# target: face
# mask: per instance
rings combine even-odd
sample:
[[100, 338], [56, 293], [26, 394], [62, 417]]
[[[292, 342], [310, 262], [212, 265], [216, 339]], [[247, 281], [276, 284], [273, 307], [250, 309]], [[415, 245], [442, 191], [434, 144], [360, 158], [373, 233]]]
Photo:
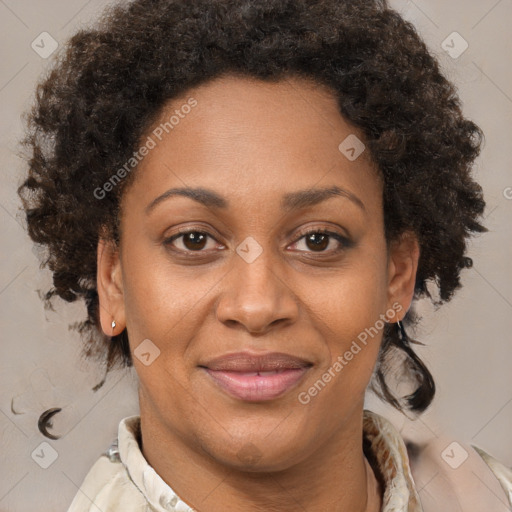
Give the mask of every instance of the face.
[[[363, 139], [363, 135], [340, 116], [335, 98], [328, 90], [305, 81], [291, 78], [273, 84], [246, 78], [226, 76], [196, 88], [166, 106], [159, 121], [141, 140], [154, 141], [123, 196], [120, 245], [117, 249], [102, 241], [98, 249], [98, 284], [103, 329], [110, 335], [112, 319], [128, 332], [134, 364], [140, 381], [139, 394], [142, 420], [158, 426], [163, 436], [228, 466], [256, 470], [283, 470], [323, 450], [326, 438], [341, 443], [349, 431], [359, 426], [365, 391], [374, 368], [382, 336], [383, 319], [395, 322], [403, 317], [411, 301], [418, 256], [417, 244], [410, 236], [388, 246], [384, 237], [382, 183], [366, 150], [358, 157], [338, 146], [349, 137]], [[165, 131], [161, 126], [173, 116]]]

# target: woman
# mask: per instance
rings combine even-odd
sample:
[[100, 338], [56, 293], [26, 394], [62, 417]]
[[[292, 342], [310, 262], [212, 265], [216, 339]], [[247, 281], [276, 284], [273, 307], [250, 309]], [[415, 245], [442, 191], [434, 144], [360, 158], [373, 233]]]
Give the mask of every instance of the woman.
[[[487, 486], [466, 504], [471, 485], [425, 449], [417, 458], [388, 420], [363, 408], [368, 385], [398, 409], [419, 414], [429, 406], [436, 390], [432, 376], [413, 350], [406, 330], [415, 322], [413, 302], [438, 290], [439, 302], [447, 302], [460, 285], [459, 272], [472, 264], [465, 251], [469, 235], [486, 230], [479, 222], [485, 205], [480, 186], [471, 178], [471, 167], [480, 150], [482, 132], [463, 116], [457, 96], [414, 29], [382, 0], [364, 1], [137, 0], [108, 10], [98, 27], [78, 32], [39, 89], [26, 141], [32, 152], [28, 177], [21, 188], [31, 239], [48, 247], [47, 262], [55, 278], [47, 298], [57, 295], [70, 302], [84, 298], [89, 316], [82, 326], [85, 356], [106, 360], [108, 372], [117, 365], [134, 366], [139, 378], [140, 415], [122, 419], [117, 440], [89, 472], [68, 511], [160, 510], [213, 512], [229, 510], [409, 511], [472, 510], [495, 510], [509, 504], [512, 480], [509, 470], [488, 454], [468, 448], [466, 464]], [[388, 380], [397, 361], [415, 391], [405, 397], [396, 396]], [[431, 468], [449, 474], [447, 488], [425, 480]]]

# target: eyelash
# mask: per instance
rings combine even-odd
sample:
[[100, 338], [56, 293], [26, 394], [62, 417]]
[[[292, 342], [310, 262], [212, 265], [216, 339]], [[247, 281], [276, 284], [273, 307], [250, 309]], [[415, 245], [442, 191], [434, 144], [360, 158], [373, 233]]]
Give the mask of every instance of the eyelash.
[[[303, 231], [298, 234], [298, 238], [291, 245], [295, 245], [301, 240], [311, 234], [323, 234], [333, 238], [340, 243], [340, 247], [334, 250], [317, 252], [313, 251], [299, 251], [301, 252], [305, 252], [313, 254], [336, 254], [352, 246], [352, 242], [344, 236], [338, 233], [322, 228], [316, 228]], [[215, 240], [215, 238], [207, 232], [196, 229], [184, 228], [174, 235], [164, 240], [164, 244], [167, 246], [172, 246], [172, 243], [179, 238], [191, 233], [196, 233], [204, 235]], [[175, 249], [171, 249], [182, 254], [192, 255], [195, 253], [200, 254], [208, 251], [203, 250], [193, 251], [189, 250]]]

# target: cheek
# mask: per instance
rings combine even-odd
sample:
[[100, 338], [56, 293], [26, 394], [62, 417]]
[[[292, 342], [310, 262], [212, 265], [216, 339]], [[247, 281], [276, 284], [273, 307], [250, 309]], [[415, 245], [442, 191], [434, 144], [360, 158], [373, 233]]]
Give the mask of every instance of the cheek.
[[350, 268], [345, 268], [322, 294], [318, 293], [315, 307], [318, 312], [316, 328], [321, 334], [328, 353], [322, 364], [308, 382], [298, 390], [297, 400], [304, 407], [304, 413], [310, 418], [322, 418], [321, 431], [330, 431], [339, 427], [339, 422], [350, 416], [353, 412], [364, 405], [365, 393], [373, 374], [381, 343], [384, 323], [380, 316], [386, 314], [386, 272], [382, 265], [366, 264], [362, 258]]
[[386, 314], [387, 306], [387, 278], [386, 267], [380, 258], [379, 263], [371, 259], [360, 258], [351, 268], [345, 268], [324, 290], [317, 290], [315, 306], [316, 328], [323, 334], [329, 353], [329, 359], [321, 370], [330, 373], [331, 377], [326, 376], [327, 381], [333, 380], [335, 392], [351, 392], [362, 393], [370, 380], [380, 348], [384, 323], [382, 316]]
[[[183, 384], [186, 380], [185, 365], [188, 347], [195, 334], [195, 327], [198, 323], [197, 317], [202, 299], [211, 287], [199, 280], [191, 282], [178, 272], [171, 272], [169, 264], [162, 258], [155, 257], [159, 251], [144, 251], [139, 247], [131, 247], [127, 244], [123, 261], [123, 290], [127, 329], [135, 369], [138, 375], [141, 403], [150, 404], [157, 409], [164, 407], [168, 413], [183, 415], [187, 396], [183, 391]], [[142, 354], [149, 351], [149, 360], [144, 361]]]
[[[359, 333], [374, 325], [380, 315], [386, 312], [388, 294], [387, 285], [387, 275], [385, 257], [378, 259], [365, 256], [359, 258], [353, 258], [351, 262], [334, 274], [331, 279], [323, 280], [310, 295], [314, 303], [320, 325], [324, 325], [327, 332], [340, 335], [341, 341], [357, 337]], [[316, 285], [313, 281], [308, 284], [310, 289]], [[332, 334], [326, 338], [333, 338]]]
[[143, 339], [149, 339], [158, 346], [163, 356], [169, 355], [170, 363], [175, 362], [177, 354], [182, 357], [199, 324], [201, 316], [207, 313], [206, 308], [211, 307], [210, 303], [212, 292], [223, 274], [216, 271], [198, 271], [191, 272], [189, 268], [180, 269], [177, 265], [171, 266], [164, 252], [154, 247], [144, 248], [140, 245], [127, 243], [122, 261], [123, 269], [123, 292], [127, 326], [130, 342], [134, 349]]
[[161, 350], [166, 339], [173, 336], [173, 328], [185, 314], [193, 300], [189, 293], [189, 288], [181, 282], [178, 276], [172, 276], [169, 272], [161, 258], [155, 257], [156, 251], [151, 252], [137, 244], [133, 244], [128, 241], [124, 244], [122, 259], [123, 283], [123, 294], [128, 334], [132, 347], [142, 340], [147, 338], [154, 342]]

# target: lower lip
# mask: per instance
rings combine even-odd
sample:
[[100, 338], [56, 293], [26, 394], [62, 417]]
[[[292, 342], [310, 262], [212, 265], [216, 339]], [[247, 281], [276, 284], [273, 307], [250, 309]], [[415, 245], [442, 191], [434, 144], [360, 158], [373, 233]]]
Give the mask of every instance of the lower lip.
[[250, 402], [265, 401], [274, 399], [282, 395], [294, 387], [303, 377], [309, 368], [304, 366], [304, 368], [290, 369], [283, 370], [279, 372], [265, 375], [255, 375], [254, 372], [250, 373], [245, 373], [229, 371], [213, 370], [205, 368], [207, 372], [220, 387], [229, 394], [239, 399]]

